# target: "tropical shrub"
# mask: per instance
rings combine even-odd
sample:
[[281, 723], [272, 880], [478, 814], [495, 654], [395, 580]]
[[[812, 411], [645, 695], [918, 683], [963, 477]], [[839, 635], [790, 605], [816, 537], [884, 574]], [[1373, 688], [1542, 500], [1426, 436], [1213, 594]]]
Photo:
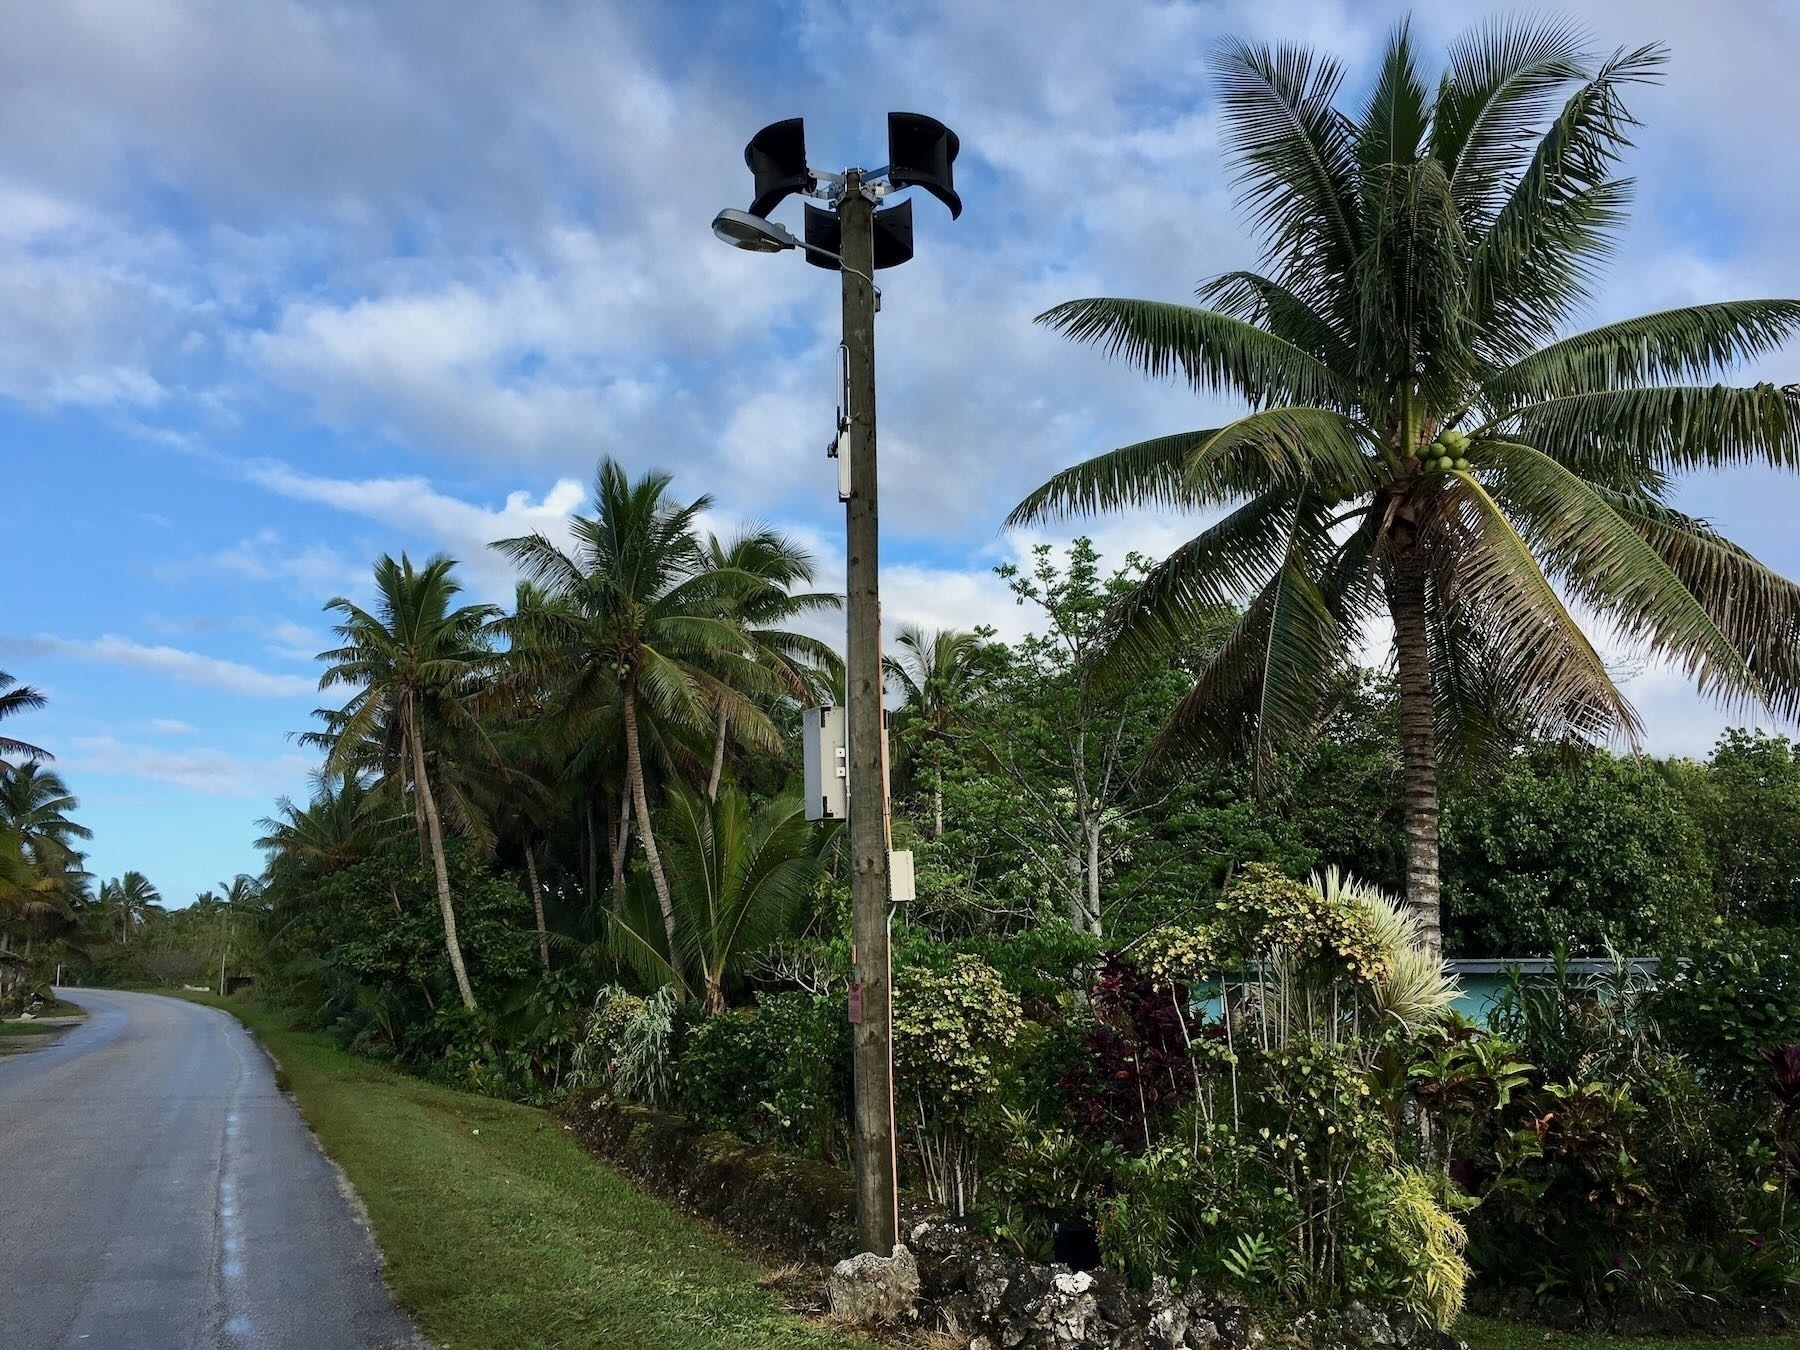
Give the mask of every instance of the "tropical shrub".
[[1777, 1296], [1800, 1272], [1800, 1254], [1786, 1225], [1778, 1111], [1761, 1115], [1738, 1099], [1732, 1076], [1702, 1073], [1670, 1044], [1690, 1002], [1673, 991], [1692, 987], [1677, 977], [1664, 985], [1622, 962], [1598, 977], [1576, 976], [1561, 962], [1547, 979], [1516, 976], [1495, 1017], [1537, 1066], [1493, 1119], [1488, 1153], [1471, 1160], [1484, 1199], [1471, 1218], [1471, 1260], [1490, 1287], [1528, 1290], [1539, 1303], [1573, 1309], [1585, 1320], [1611, 1326], [1623, 1311], [1649, 1308], [1709, 1310]]
[[1193, 1039], [1207, 1034], [1193, 1013], [1187, 987], [1172, 980], [1159, 981], [1120, 953], [1109, 955], [1089, 993], [1092, 1020], [1079, 1042], [1086, 1052], [1058, 1079], [1077, 1129], [1092, 1141], [1105, 1140], [1136, 1154], [1146, 1152], [1165, 1134], [1176, 1110], [1193, 1098], [1199, 1086]]
[[570, 1088], [601, 1087], [620, 1097], [656, 1105], [668, 1104], [674, 1097], [678, 1056], [694, 1019], [676, 999], [674, 990], [667, 985], [642, 998], [616, 986], [605, 986], [597, 993], [586, 1027], [571, 1056], [571, 1068], [566, 1081]]
[[759, 995], [752, 1008], [711, 1017], [694, 1028], [678, 1063], [675, 1104], [688, 1115], [756, 1143], [768, 1143], [831, 1160], [846, 1156], [852, 1096], [852, 1038], [841, 1000], [793, 992]]
[[896, 981], [894, 1031], [897, 1111], [929, 1195], [958, 1215], [966, 1213], [979, 1192], [979, 1149], [997, 1103], [1002, 1058], [1019, 1034], [1022, 1019], [1019, 1002], [992, 968], [974, 956], [956, 955], [946, 969], [902, 968]]
[[1106, 1165], [1095, 1212], [1103, 1259], [1137, 1281], [1168, 1273], [1231, 1280], [1267, 1296], [1314, 1302], [1373, 1295], [1400, 1300], [1442, 1326], [1460, 1305], [1464, 1276], [1455, 1192], [1396, 1165], [1402, 1127], [1420, 1118], [1407, 1069], [1441, 1031], [1455, 989], [1437, 963], [1412, 955], [1417, 922], [1381, 893], [1333, 872], [1299, 883], [1267, 867], [1250, 866], [1202, 921], [1160, 930], [1125, 954], [1111, 954], [1090, 991], [1091, 1022], [1079, 1039], [1083, 1055], [1061, 1079], [1071, 1124]]
[[1800, 930], [1727, 929], [1686, 954], [1665, 979], [1656, 1006], [1671, 1045], [1685, 1052], [1718, 1093], [1735, 1101], [1753, 1101], [1764, 1090], [1765, 1052], [1800, 1035]]

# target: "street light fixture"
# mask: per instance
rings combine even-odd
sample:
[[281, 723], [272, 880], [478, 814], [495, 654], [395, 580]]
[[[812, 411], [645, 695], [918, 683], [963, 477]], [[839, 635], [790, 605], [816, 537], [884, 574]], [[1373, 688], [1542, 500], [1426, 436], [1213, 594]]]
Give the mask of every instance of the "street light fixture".
[[[890, 903], [901, 896], [890, 888], [890, 851], [879, 596], [879, 556], [874, 345], [874, 318], [879, 306], [873, 271], [902, 264], [914, 255], [910, 200], [877, 210], [879, 200], [907, 187], [922, 187], [958, 217], [963, 205], [953, 186], [953, 164], [960, 148], [957, 136], [938, 120], [915, 113], [888, 113], [888, 164], [878, 169], [826, 173], [807, 167], [802, 118], [765, 126], [746, 146], [745, 161], [754, 176], [754, 196], [748, 211], [724, 210], [713, 220], [713, 232], [723, 241], [754, 253], [804, 249], [809, 263], [842, 271], [844, 401], [831, 455], [848, 454], [848, 473], [840, 460], [839, 494], [846, 506], [846, 759], [852, 882], [853, 974], [849, 1000], [855, 1056], [855, 1166], [860, 1248], [887, 1257], [898, 1240], [892, 1065]], [[792, 194], [820, 199], [829, 209], [806, 205], [804, 239], [767, 217], [777, 205]]]
[[785, 226], [749, 212], [732, 208], [719, 211], [712, 224], [713, 233], [721, 240], [743, 250], [762, 253], [778, 252], [798, 246], [799, 241]]

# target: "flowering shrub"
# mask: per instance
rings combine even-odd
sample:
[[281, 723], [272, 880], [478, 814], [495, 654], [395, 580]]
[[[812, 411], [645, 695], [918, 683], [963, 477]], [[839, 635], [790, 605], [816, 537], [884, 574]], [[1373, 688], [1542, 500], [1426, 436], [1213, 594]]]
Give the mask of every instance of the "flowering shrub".
[[1022, 1018], [1018, 998], [1007, 990], [997, 972], [976, 956], [953, 956], [947, 970], [902, 969], [897, 980], [894, 1004], [895, 1069], [908, 1092], [931, 1104], [932, 1112], [956, 1113], [978, 1106], [993, 1092], [999, 1056], [1019, 1035]]
[[996, 1112], [1001, 1056], [1017, 1039], [1023, 1022], [1019, 1002], [992, 967], [972, 955], [957, 955], [945, 969], [907, 968], [899, 972], [894, 1003], [894, 1046], [898, 1101], [909, 1142], [930, 1196], [960, 1216], [974, 1203], [980, 1187], [980, 1146]]

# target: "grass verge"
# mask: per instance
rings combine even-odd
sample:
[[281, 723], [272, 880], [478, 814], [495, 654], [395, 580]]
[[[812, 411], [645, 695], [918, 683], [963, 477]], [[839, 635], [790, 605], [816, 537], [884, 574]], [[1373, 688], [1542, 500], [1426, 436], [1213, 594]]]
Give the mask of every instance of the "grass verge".
[[868, 1343], [814, 1326], [786, 1311], [775, 1294], [759, 1286], [760, 1270], [703, 1227], [644, 1193], [582, 1151], [544, 1111], [441, 1088], [355, 1058], [316, 1034], [291, 1031], [281, 1015], [257, 1005], [186, 993], [188, 999], [228, 1010], [249, 1026], [279, 1062], [284, 1080], [327, 1152], [347, 1174], [368, 1210], [395, 1295], [429, 1337], [447, 1350], [495, 1347], [616, 1348], [620, 1350], [848, 1350]]
[[1577, 1335], [1465, 1315], [1456, 1325], [1454, 1333], [1467, 1342], [1471, 1350], [1569, 1350], [1800, 1350], [1800, 1335], [1791, 1334], [1737, 1338], [1692, 1337], [1680, 1338], [1641, 1338], [1615, 1337], [1602, 1334]]
[[0, 1023], [0, 1037], [26, 1037], [46, 1035], [65, 1029], [57, 1026], [48, 1026], [33, 1022], [23, 1022], [7, 1021]]

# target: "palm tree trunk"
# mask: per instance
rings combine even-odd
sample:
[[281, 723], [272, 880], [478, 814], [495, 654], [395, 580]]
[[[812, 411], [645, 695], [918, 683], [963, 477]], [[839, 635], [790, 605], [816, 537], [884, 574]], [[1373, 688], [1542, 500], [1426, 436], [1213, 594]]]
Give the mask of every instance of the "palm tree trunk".
[[586, 855], [587, 901], [591, 915], [597, 902], [598, 861], [600, 844], [600, 836], [596, 823], [593, 793], [585, 795], [585, 814], [587, 850]]
[[629, 843], [629, 832], [631, 813], [629, 784], [620, 797], [617, 831], [611, 836], [611, 900], [612, 912], [616, 916], [622, 912], [624, 900], [625, 867]]
[[707, 792], [709, 801], [716, 803], [722, 778], [725, 756], [728, 722], [727, 715], [722, 706], [718, 711], [713, 757]]
[[[677, 968], [679, 959], [676, 936], [676, 923], [669, 886], [664, 872], [651, 825], [641, 759], [636, 710], [635, 688], [628, 682], [623, 693], [623, 715], [626, 737], [628, 781], [634, 804], [637, 822], [662, 916], [668, 944], [671, 969]], [[678, 976], [675, 983], [678, 1000], [685, 1001], [685, 987]]]
[[935, 761], [934, 766], [934, 839], [941, 839], [944, 831], [943, 782], [941, 758], [941, 748], [934, 757]]
[[1433, 955], [1441, 952], [1439, 849], [1439, 794], [1434, 712], [1435, 706], [1427, 635], [1424, 561], [1409, 549], [1396, 557], [1388, 596], [1397, 658], [1400, 706], [1400, 733], [1404, 781], [1404, 821], [1408, 901], [1420, 924], [1420, 944]]
[[426, 771], [422, 745], [418, 733], [416, 711], [409, 699], [407, 709], [407, 736], [411, 744], [415, 790], [426, 822], [435, 875], [436, 887], [448, 955], [461, 998], [466, 1009], [475, 1011], [477, 1003], [466, 969], [458, 937], [448, 877], [441, 823]]
[[546, 976], [550, 971], [550, 961], [542, 893], [535, 861], [534, 847], [528, 846], [524, 852], [538, 936], [541, 966]]

